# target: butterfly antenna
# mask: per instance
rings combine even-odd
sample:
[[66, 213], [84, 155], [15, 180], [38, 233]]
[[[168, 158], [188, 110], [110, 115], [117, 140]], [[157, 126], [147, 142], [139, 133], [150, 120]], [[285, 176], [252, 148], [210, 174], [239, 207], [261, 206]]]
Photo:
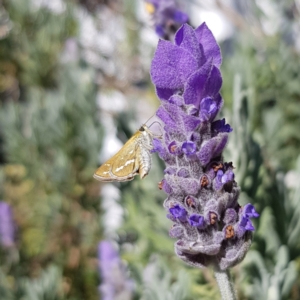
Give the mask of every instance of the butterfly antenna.
[[[155, 116], [156, 113], [155, 113], [151, 116], [150, 116], [144, 124], [147, 124], [148, 121]], [[150, 127], [150, 126], [149, 125], [149, 127]]]

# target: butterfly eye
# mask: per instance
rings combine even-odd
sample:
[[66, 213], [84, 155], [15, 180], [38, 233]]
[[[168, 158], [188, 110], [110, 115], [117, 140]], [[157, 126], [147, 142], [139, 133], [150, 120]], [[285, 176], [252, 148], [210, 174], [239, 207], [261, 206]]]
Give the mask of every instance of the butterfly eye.
[[139, 130], [140, 131], [145, 131], [144, 127], [142, 125]]

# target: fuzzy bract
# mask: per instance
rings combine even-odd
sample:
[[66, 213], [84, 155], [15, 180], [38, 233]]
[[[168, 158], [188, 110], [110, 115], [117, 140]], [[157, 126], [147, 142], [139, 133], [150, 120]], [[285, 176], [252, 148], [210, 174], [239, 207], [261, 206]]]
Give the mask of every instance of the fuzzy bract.
[[168, 196], [164, 203], [169, 218], [174, 224], [170, 230], [170, 236], [177, 239], [175, 246], [175, 252], [184, 262], [197, 267], [206, 267], [211, 264], [223, 270], [235, 265], [243, 259], [248, 250], [251, 243], [254, 227], [250, 219], [259, 216], [253, 205], [248, 204], [243, 207], [239, 206], [238, 199], [240, 190], [235, 180], [234, 168], [231, 162], [224, 162], [222, 153], [228, 141], [229, 134], [232, 130], [231, 126], [223, 119], [215, 119], [223, 104], [223, 100], [220, 91], [222, 84], [222, 77], [219, 69], [222, 61], [220, 49], [214, 37], [204, 22], [202, 25], [195, 29], [185, 24], [178, 30], [174, 38], [174, 44], [168, 41], [160, 40], [151, 65], [151, 77], [161, 102], [157, 115], [164, 124], [162, 140], [155, 139], [153, 152], [157, 152], [166, 165], [163, 179], [160, 183], [160, 187]]

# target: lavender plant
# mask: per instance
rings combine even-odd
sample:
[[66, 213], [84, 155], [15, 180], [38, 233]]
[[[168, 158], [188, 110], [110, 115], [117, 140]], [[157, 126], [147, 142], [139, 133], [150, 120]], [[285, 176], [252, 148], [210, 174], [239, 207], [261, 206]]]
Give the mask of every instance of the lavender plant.
[[222, 59], [220, 49], [214, 37], [205, 23], [194, 29], [185, 23], [177, 32], [174, 39], [174, 44], [168, 41], [160, 40], [152, 62], [151, 71], [151, 77], [161, 104], [156, 114], [164, 122], [164, 132], [162, 140], [155, 139], [153, 151], [158, 153], [165, 163], [164, 178], [159, 184], [159, 188], [166, 192], [168, 196], [163, 205], [168, 212], [167, 217], [174, 223], [169, 232], [170, 236], [177, 239], [175, 243], [175, 254], [190, 266], [201, 268], [213, 266], [220, 288], [227, 286], [228, 290], [221, 291], [223, 298], [228, 299], [225, 294], [234, 294], [228, 280], [225, 270], [239, 263], [245, 256], [250, 246], [254, 229], [251, 219], [259, 216], [254, 207], [250, 203], [242, 207], [238, 204], [239, 188], [235, 181], [232, 162], [224, 162], [222, 154], [232, 128], [224, 119], [215, 119], [222, 106], [223, 102], [220, 92], [222, 81], [220, 70]]

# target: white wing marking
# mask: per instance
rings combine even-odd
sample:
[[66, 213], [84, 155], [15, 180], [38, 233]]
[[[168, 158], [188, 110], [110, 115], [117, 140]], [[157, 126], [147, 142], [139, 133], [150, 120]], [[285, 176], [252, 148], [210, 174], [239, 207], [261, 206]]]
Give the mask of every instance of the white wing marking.
[[128, 160], [125, 164], [125, 165], [118, 167], [115, 171], [115, 172], [119, 172], [121, 170], [126, 166], [130, 164], [135, 162], [135, 161], [133, 158], [132, 160]]

